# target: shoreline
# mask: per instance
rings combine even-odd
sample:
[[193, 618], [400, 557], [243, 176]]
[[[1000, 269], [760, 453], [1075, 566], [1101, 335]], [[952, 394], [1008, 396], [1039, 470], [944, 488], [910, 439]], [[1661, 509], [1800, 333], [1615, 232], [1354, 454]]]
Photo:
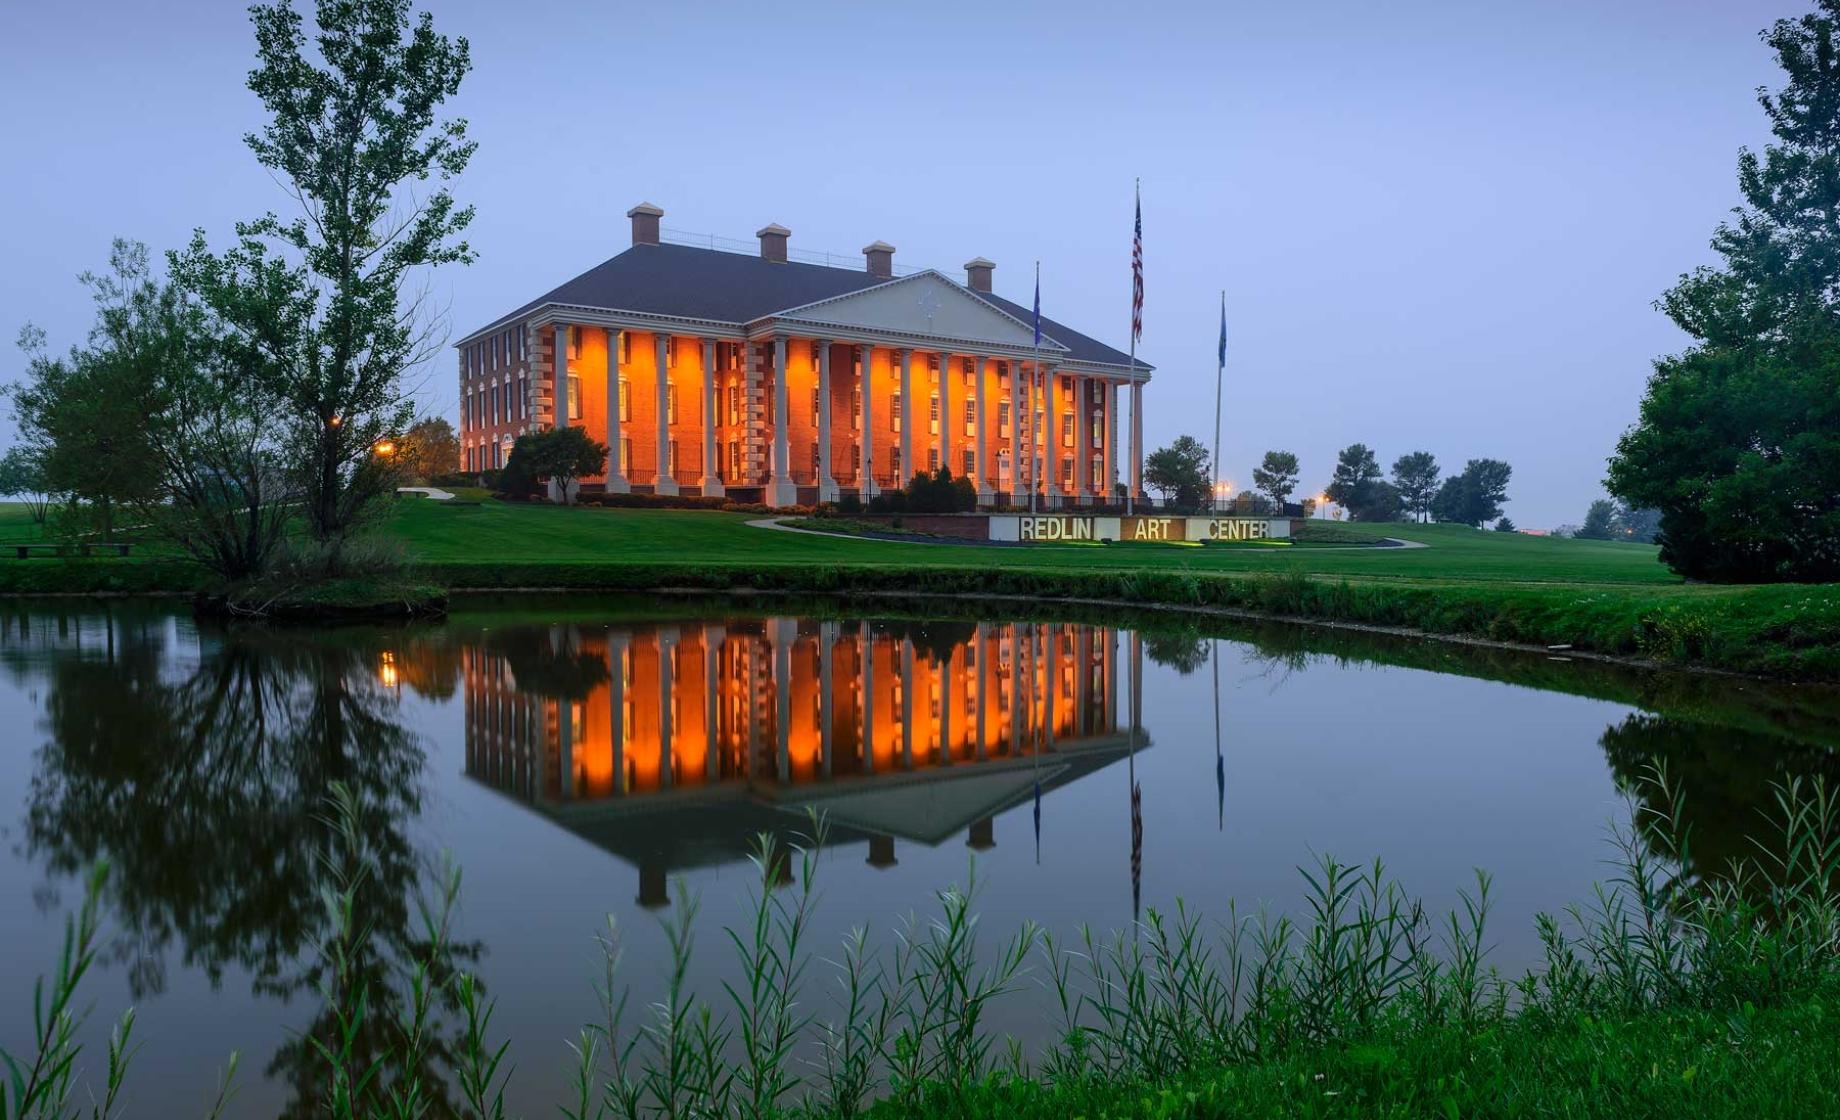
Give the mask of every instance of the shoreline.
[[[461, 566], [429, 565], [425, 581], [444, 590], [451, 609], [463, 609], [467, 600], [502, 595], [634, 594], [678, 597], [719, 596], [734, 598], [815, 596], [896, 601], [952, 601], [1018, 605], [1050, 610], [1059, 605], [1238, 622], [1295, 625], [1319, 630], [1441, 642], [1460, 647], [1505, 651], [1548, 659], [1647, 670], [1685, 672], [1714, 677], [1817, 686], [1840, 684], [1840, 672], [1793, 673], [1693, 657], [1664, 657], [1595, 648], [1557, 634], [1517, 638], [1306, 610], [1278, 610], [1244, 602], [1202, 602], [1156, 594], [1169, 589], [1192, 593], [1204, 585], [1198, 580], [1178, 580], [1175, 588], [1133, 586], [1134, 595], [1091, 593], [1090, 585], [1154, 582], [1168, 573], [1045, 573], [989, 571], [957, 568], [866, 569], [838, 566], [825, 569], [790, 569], [791, 578], [709, 581], [710, 575], [731, 574], [698, 565], [567, 565], [573, 575], [588, 570], [600, 579], [495, 583], [454, 577], [472, 574]], [[241, 620], [304, 627], [427, 619], [429, 613], [366, 609], [362, 604], [326, 601], [316, 610]], [[153, 586], [145, 589], [100, 588], [70, 591], [0, 591], [0, 602], [55, 600], [199, 599], [200, 590]], [[1440, 588], [1367, 584], [1361, 586], [1384, 606], [1402, 599], [1477, 598], [1505, 607], [1513, 594], [1476, 585]], [[1209, 576], [1206, 582], [1217, 590], [1269, 592], [1272, 576]], [[1305, 577], [1286, 589], [1336, 599], [1354, 592], [1350, 583]], [[1045, 593], [976, 585], [1039, 581]], [[787, 569], [756, 569], [750, 574], [787, 576]], [[1305, 594], [1296, 605], [1323, 606]], [[637, 574], [660, 578], [632, 580], [619, 577]], [[684, 581], [692, 573], [709, 582]]]

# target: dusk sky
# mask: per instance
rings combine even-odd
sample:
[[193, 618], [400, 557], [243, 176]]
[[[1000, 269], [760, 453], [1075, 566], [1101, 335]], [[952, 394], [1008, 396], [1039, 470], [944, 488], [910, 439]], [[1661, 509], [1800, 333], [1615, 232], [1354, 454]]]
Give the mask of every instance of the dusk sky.
[[[872, 239], [897, 245], [896, 265], [936, 267], [957, 280], [973, 255], [995, 259], [997, 292], [1024, 303], [1039, 258], [1045, 312], [1120, 348], [1127, 342], [1132, 177], [1143, 178], [1147, 299], [1142, 357], [1158, 368], [1146, 395], [1147, 449], [1186, 432], [1211, 441], [1218, 301], [1225, 289], [1229, 324], [1223, 472], [1242, 488], [1264, 449], [1297, 451], [1308, 493], [1327, 482], [1337, 448], [1364, 440], [1383, 460], [1423, 447], [1452, 470], [1472, 456], [1502, 457], [1515, 467], [1508, 514], [1525, 529], [1580, 521], [1618, 434], [1632, 419], [1651, 360], [1686, 341], [1650, 304], [1684, 270], [1709, 261], [1708, 236], [1736, 200], [1735, 156], [1768, 137], [1753, 89], [1779, 80], [1757, 31], [1805, 8], [1792, 0], [1637, 0], [1524, 3], [991, 3], [565, 4], [432, 3], [439, 29], [471, 39], [475, 68], [452, 112], [468, 119], [480, 150], [455, 192], [479, 211], [469, 237], [480, 259], [434, 278], [455, 338], [628, 247], [627, 208], [644, 199], [664, 208], [664, 227], [745, 240], [770, 221], [790, 227], [792, 248], [856, 255]], [[61, 349], [80, 339], [91, 316], [77, 273], [102, 266], [116, 234], [171, 249], [200, 226], [222, 247], [237, 220], [289, 202], [241, 142], [261, 118], [245, 83], [254, 41], [239, 3], [10, 4], [0, 36], [0, 137], [12, 171], [0, 179], [0, 299], [11, 331], [31, 320]], [[453, 418], [454, 361], [417, 373], [421, 407]]]

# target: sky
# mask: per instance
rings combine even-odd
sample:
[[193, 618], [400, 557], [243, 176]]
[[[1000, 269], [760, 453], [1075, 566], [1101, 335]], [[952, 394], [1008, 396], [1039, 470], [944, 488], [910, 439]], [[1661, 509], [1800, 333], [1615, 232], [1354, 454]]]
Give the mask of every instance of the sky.
[[[1754, 90], [1779, 79], [1758, 31], [1807, 7], [1795, 0], [1536, 0], [1509, 5], [1453, 0], [1137, 3], [574, 3], [429, 2], [439, 30], [470, 39], [475, 67], [452, 106], [480, 146], [454, 193], [478, 210], [467, 236], [479, 260], [432, 277], [454, 339], [628, 247], [627, 209], [644, 199], [665, 209], [665, 228], [746, 240], [769, 221], [790, 227], [792, 247], [851, 256], [877, 238], [897, 245], [897, 265], [934, 267], [957, 279], [972, 256], [996, 260], [996, 291], [1025, 304], [1040, 260], [1044, 313], [1122, 349], [1128, 340], [1132, 182], [1142, 178], [1146, 299], [1141, 357], [1157, 367], [1144, 404], [1147, 449], [1188, 433], [1211, 443], [1221, 293], [1229, 322], [1221, 472], [1243, 489], [1265, 449], [1295, 451], [1306, 492], [1326, 484], [1341, 446], [1365, 441], [1383, 462], [1425, 448], [1450, 470], [1483, 455], [1513, 464], [1508, 514], [1524, 529], [1581, 521], [1620, 432], [1632, 422], [1652, 360], [1688, 341], [1651, 304], [1682, 272], [1713, 260], [1707, 239], [1736, 201], [1736, 154], [1768, 140]], [[11, 4], [0, 18], [0, 260], [0, 328], [40, 325], [56, 350], [80, 341], [92, 315], [78, 273], [103, 266], [115, 235], [172, 249], [200, 227], [222, 247], [238, 221], [290, 202], [241, 142], [262, 117], [245, 83], [254, 43], [240, 2]], [[448, 353], [414, 378], [420, 408], [453, 416], [456, 366]], [[24, 358], [7, 350], [0, 378], [17, 378]]]

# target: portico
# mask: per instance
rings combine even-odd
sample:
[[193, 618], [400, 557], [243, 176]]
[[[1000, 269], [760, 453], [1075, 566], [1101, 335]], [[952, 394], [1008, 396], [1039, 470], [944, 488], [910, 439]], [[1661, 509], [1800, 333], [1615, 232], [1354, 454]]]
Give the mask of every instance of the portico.
[[[1115, 444], [1121, 388], [1138, 400], [1151, 369], [1045, 319], [1039, 347], [1029, 312], [991, 292], [992, 263], [979, 257], [967, 264], [964, 284], [930, 270], [895, 277], [892, 246], [876, 241], [865, 248], [862, 272], [788, 261], [784, 226], [762, 228], [759, 257], [662, 243], [656, 206], [632, 209], [634, 248], [461, 343], [462, 429], [468, 470], [501, 467], [505, 433], [552, 425], [580, 425], [609, 448], [604, 474], [584, 481], [584, 490], [729, 497], [782, 507], [873, 496], [940, 467], [973, 481], [980, 505], [1054, 508], [1118, 503], [1121, 461], [1138, 477], [1139, 448], [1122, 459]], [[473, 423], [482, 346], [508, 354], [506, 406]]]

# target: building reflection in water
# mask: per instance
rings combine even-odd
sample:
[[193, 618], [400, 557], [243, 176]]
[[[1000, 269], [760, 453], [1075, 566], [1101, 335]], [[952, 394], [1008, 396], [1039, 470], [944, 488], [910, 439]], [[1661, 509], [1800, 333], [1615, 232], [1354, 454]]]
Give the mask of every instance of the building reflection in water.
[[[962, 831], [973, 850], [994, 847], [996, 814], [1126, 757], [1137, 707], [1120, 693], [1136, 687], [1135, 642], [1116, 629], [1072, 624], [799, 620], [772, 618], [596, 628], [573, 625], [501, 631], [465, 648], [466, 774], [531, 806], [639, 868], [641, 905], [662, 905], [671, 872], [744, 859], [760, 831], [801, 832], [812, 808], [826, 815], [831, 843], [866, 841], [871, 866], [895, 865], [897, 840], [936, 846]], [[1140, 729], [1134, 749], [1149, 745]]]

